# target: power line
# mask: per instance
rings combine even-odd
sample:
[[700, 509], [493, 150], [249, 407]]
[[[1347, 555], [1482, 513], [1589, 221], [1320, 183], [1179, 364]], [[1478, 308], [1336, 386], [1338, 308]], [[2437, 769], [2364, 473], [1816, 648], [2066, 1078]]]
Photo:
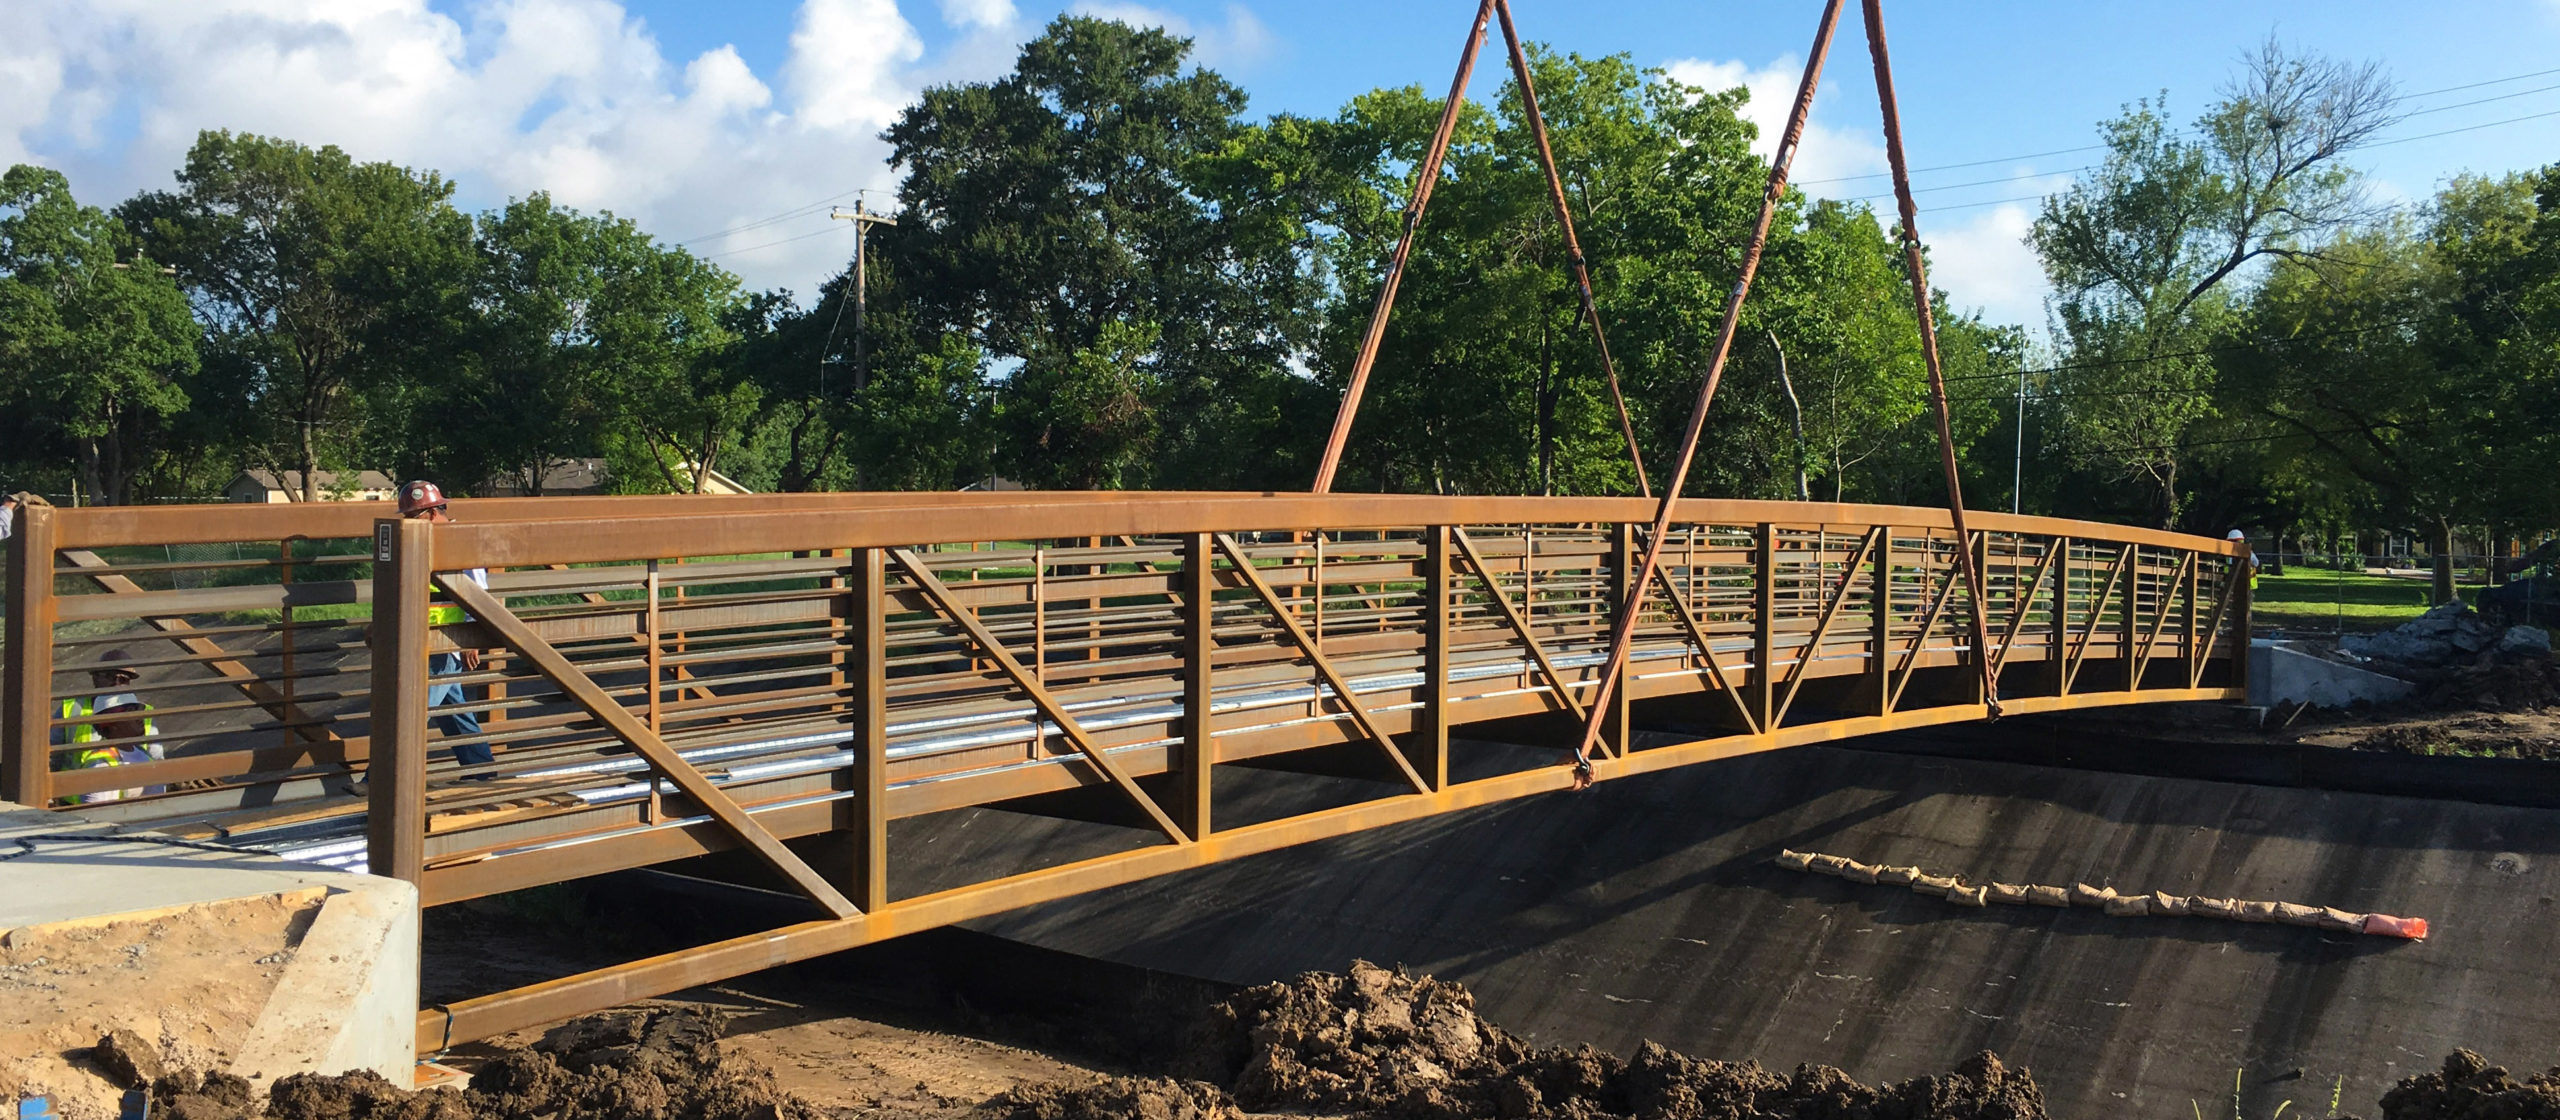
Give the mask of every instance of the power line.
[[857, 188], [765, 218], [713, 233], [706, 234], [676, 242], [677, 245], [686, 245], [761, 228], [794, 218], [809, 215], [847, 196], [861, 193], [862, 188]]
[[[2103, 150], [2107, 145], [2096, 144], [1910, 169], [1910, 174], [1922, 174], [1939, 171], [1960, 169], [2081, 152]], [[2395, 104], [2424, 97], [2539, 77], [2560, 74], [2560, 68], [2553, 68], [2399, 95], [2392, 100]], [[1890, 171], [1819, 179], [1793, 180], [1793, 185], [1806, 186], [1890, 177]], [[2513, 94], [2415, 111], [2405, 115], [2415, 116], [2520, 96], [2545, 90], [2529, 90]], [[2193, 130], [2180, 130], [2179, 135], [2191, 135]]]
[[697, 254], [700, 259], [714, 259], [809, 239], [835, 232], [845, 227], [832, 226], [810, 233], [749, 246], [724, 251], [719, 253]]

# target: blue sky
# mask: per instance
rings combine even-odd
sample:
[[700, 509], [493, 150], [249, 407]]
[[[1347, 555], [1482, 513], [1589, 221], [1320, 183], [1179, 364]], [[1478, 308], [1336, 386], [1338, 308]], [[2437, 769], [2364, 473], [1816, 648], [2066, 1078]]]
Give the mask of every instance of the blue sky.
[[[61, 166], [85, 199], [102, 202], [163, 184], [197, 128], [227, 127], [279, 134], [447, 172], [470, 207], [545, 188], [573, 205], [613, 209], [738, 271], [750, 284], [809, 290], [844, 258], [846, 223], [827, 221], [825, 205], [892, 187], [875, 134], [924, 85], [1000, 74], [1019, 42], [1068, 5], [1020, 0], [801, 0], [707, 4], [648, 0], [361, 0], [25, 0], [0, 6], [0, 158]], [[2358, 155], [2381, 199], [2420, 199], [2457, 171], [2504, 172], [2560, 160], [2560, 114], [2560, 100], [2560, 71], [2560, 42], [2560, 3], [2267, 3], [2028, 4], [1904, 0], [1887, 8], [1909, 152], [1920, 173], [1922, 226], [1955, 302], [2006, 321], [2041, 324], [2043, 283], [2019, 240], [2039, 196], [2088, 160], [2096, 121], [2164, 88], [2182, 120], [2208, 103], [2240, 50], [2272, 32], [2300, 48], [2386, 65], [2409, 98], [2387, 144]], [[1385, 84], [1444, 88], [1474, 3], [1469, 0], [1078, 0], [1073, 9], [1167, 25], [1198, 40], [1201, 57], [1248, 91], [1254, 112], [1330, 113], [1357, 92]], [[1624, 53], [1696, 81], [1753, 86], [1772, 120], [1807, 47], [1818, 3], [1514, 0], [1526, 36], [1584, 54]], [[1873, 89], [1853, 10], [1842, 31], [1798, 176], [1813, 192], [1859, 198], [1886, 190], [1877, 143]], [[1490, 95], [1502, 69], [1488, 53], [1475, 92]]]

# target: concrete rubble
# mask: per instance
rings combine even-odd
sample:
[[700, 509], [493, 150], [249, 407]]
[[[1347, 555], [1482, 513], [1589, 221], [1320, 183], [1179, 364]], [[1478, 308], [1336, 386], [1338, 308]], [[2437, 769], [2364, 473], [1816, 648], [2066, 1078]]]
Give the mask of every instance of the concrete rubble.
[[2546, 629], [2527, 625], [2499, 627], [2459, 601], [2433, 607], [2412, 621], [2371, 635], [2347, 635], [2333, 649], [2307, 640], [2271, 643], [2281, 653], [2252, 653], [2252, 703], [2302, 703], [2337, 709], [2357, 703], [2389, 704], [2404, 701], [2420, 709], [2473, 708], [2485, 710], [2530, 711], [2560, 704], [2560, 663], [2553, 662], [2551, 634]]

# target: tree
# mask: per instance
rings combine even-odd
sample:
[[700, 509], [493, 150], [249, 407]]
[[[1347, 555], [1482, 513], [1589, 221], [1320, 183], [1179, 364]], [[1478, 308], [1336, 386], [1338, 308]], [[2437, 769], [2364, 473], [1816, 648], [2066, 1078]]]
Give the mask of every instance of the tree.
[[2189, 455], [2188, 430], [2212, 413], [2212, 361], [2200, 353], [2239, 301], [2233, 290], [2257, 261], [2301, 257], [2316, 242], [2369, 216], [2355, 173], [2338, 161], [2392, 122], [2393, 86], [2378, 64], [2349, 64], [2294, 53], [2271, 38], [2243, 57], [2236, 77], [2196, 123], [2191, 139], [2169, 129], [2165, 99], [2137, 103], [2100, 129], [2108, 152], [2096, 170], [2047, 202], [2030, 238], [2056, 290], [2052, 306], [2074, 368], [2062, 382], [2070, 437], [2084, 456], [2107, 463], [2146, 488], [2159, 524], [2174, 524], [2181, 510], [2179, 471]]
[[161, 461], [172, 417], [188, 408], [187, 384], [197, 371], [196, 328], [183, 294], [155, 261], [139, 254], [130, 234], [102, 210], [78, 204], [61, 172], [17, 164], [0, 176], [0, 405], [25, 423], [24, 438], [10, 458], [58, 457], [68, 450], [82, 487], [101, 504], [133, 502], [139, 480]]
[[[1287, 224], [1224, 208], [1202, 165], [1239, 134], [1244, 95], [1213, 72], [1184, 66], [1190, 42], [1153, 29], [1066, 15], [1025, 46], [1011, 75], [996, 81], [930, 88], [887, 132], [893, 166], [903, 169], [901, 225], [877, 231], [877, 261], [899, 277], [919, 335], [959, 334], [1000, 364], [1019, 364], [997, 395], [1015, 417], [1047, 417], [1049, 387], [1066, 383], [1097, 390], [1115, 419], [1102, 424], [1035, 422], [1053, 441], [1004, 444], [1001, 467], [1023, 477], [1112, 479], [1117, 485], [1146, 485], [1161, 474], [1194, 485], [1253, 479], [1274, 459], [1272, 414], [1294, 387], [1286, 366], [1317, 296], [1305, 264], [1280, 235]], [[1097, 445], [1106, 431], [1150, 444], [1144, 454]], [[1069, 444], [1090, 457], [1073, 465], [1041, 462]], [[1139, 411], [1156, 416], [1151, 424], [1130, 424]]]
[[118, 209], [155, 258], [173, 263], [205, 326], [210, 367], [228, 384], [218, 398], [238, 408], [232, 419], [247, 460], [301, 471], [302, 500], [318, 499], [320, 466], [376, 457], [381, 452], [368, 405], [453, 350], [471, 258], [471, 222], [447, 202], [453, 187], [439, 176], [384, 163], [357, 163], [334, 146], [315, 149], [290, 141], [212, 130], [201, 134], [178, 175], [180, 190], [142, 194]]

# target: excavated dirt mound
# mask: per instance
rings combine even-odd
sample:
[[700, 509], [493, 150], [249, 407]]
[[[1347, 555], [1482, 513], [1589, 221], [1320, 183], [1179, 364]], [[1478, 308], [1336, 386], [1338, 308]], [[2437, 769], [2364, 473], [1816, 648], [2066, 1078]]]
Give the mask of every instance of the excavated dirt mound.
[[1239, 1105], [1257, 1111], [1347, 1113], [1399, 1120], [1594, 1120], [1603, 1116], [1663, 1120], [1859, 1117], [1876, 1120], [2039, 1120], [2046, 1115], [2040, 1092], [2026, 1071], [2011, 1069], [1986, 1052], [1947, 1075], [1870, 1088], [1829, 1067], [1806, 1066], [1784, 1076], [1749, 1062], [1736, 1064], [1694, 1059], [1649, 1043], [1630, 1061], [1589, 1047], [1533, 1048], [1478, 1017], [1464, 987], [1355, 962], [1347, 975], [1314, 973], [1246, 991], [1213, 1011], [1198, 1058], [1215, 1063]]
[[[1465, 987], [1356, 962], [1346, 974], [1313, 973], [1246, 991], [1214, 1007], [1178, 1064], [1192, 1077], [1119, 1077], [1009, 1089], [971, 1108], [871, 1111], [878, 1120], [1244, 1120], [1245, 1110], [1406, 1120], [2044, 1120], [2042, 1096], [2029, 1075], [1984, 1052], [1946, 1075], [1869, 1088], [1830, 1067], [1805, 1066], [1785, 1075], [1758, 1066], [1693, 1059], [1649, 1043], [1631, 1060], [1586, 1047], [1535, 1048], [1479, 1017]], [[554, 1029], [530, 1047], [503, 1050], [479, 1069], [464, 1092], [408, 1092], [371, 1073], [283, 1078], [259, 1111], [247, 1081], [223, 1075], [165, 1075], [154, 1086], [156, 1114], [173, 1120], [819, 1120], [826, 1113], [777, 1088], [770, 1070], [721, 1054], [718, 1019], [693, 1008], [664, 1008], [593, 1015]], [[2520, 1119], [2542, 1113], [2462, 1113]], [[2410, 1120], [2439, 1120], [2439, 1114], [2411, 1112]]]
[[[823, 1120], [825, 1113], [775, 1087], [770, 1070], [724, 1058], [718, 1049], [719, 1022], [694, 1009], [653, 1009], [592, 1015], [554, 1029], [531, 1047], [506, 1050], [480, 1068], [464, 1092], [411, 1092], [367, 1071], [336, 1076], [296, 1075], [278, 1080], [262, 1114], [269, 1120]], [[253, 1102], [247, 1083], [229, 1075], [198, 1076], [183, 1073], [162, 1078], [154, 1087], [155, 1114], [173, 1120], [250, 1120]]]
[[2439, 1072], [2405, 1078], [2380, 1099], [2382, 1120], [2560, 1120], [2560, 1066], [2518, 1083], [2504, 1068], [2489, 1065], [2481, 1056], [2465, 1049], [2448, 1056]]
[[1208, 1083], [1159, 1077], [1111, 1077], [1079, 1085], [1052, 1084], [1017, 1088], [997, 1095], [983, 1106], [983, 1110], [1014, 1120], [1241, 1120], [1242, 1114], [1228, 1094]]

